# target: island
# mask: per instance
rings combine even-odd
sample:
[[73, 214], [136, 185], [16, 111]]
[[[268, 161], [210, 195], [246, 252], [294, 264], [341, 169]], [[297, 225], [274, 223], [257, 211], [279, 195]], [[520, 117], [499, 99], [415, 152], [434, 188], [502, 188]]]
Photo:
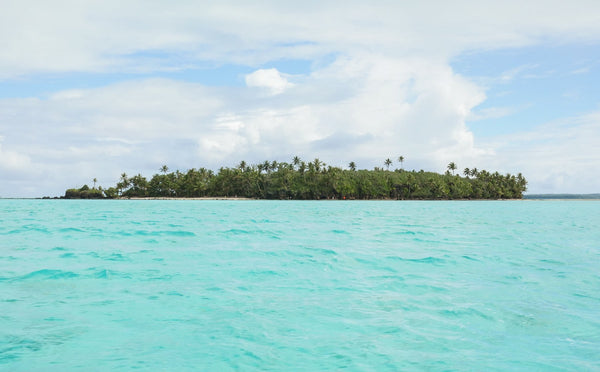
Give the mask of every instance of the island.
[[[384, 163], [386, 169], [377, 167], [371, 170], [357, 169], [354, 162], [349, 163], [348, 168], [329, 166], [318, 159], [306, 162], [295, 156], [291, 163], [272, 161], [251, 165], [242, 160], [237, 167], [220, 167], [217, 172], [204, 168], [170, 172], [168, 166], [162, 166], [159, 173], [153, 175], [150, 180], [139, 174], [130, 177], [123, 172], [117, 184], [108, 188], [96, 187], [96, 178], [93, 186], [67, 189], [63, 198], [70, 199], [162, 198], [173, 198], [234, 197], [255, 199], [308, 200], [336, 199], [341, 200], [368, 200], [379, 199], [404, 200], [518, 199], [522, 199], [527, 187], [527, 181], [521, 174], [515, 175], [465, 168], [461, 175], [456, 173], [457, 165], [453, 162], [448, 164], [447, 171], [443, 174], [433, 172], [398, 169], [389, 170], [392, 160], [386, 159]], [[399, 157], [399, 163], [403, 163], [403, 157]]]

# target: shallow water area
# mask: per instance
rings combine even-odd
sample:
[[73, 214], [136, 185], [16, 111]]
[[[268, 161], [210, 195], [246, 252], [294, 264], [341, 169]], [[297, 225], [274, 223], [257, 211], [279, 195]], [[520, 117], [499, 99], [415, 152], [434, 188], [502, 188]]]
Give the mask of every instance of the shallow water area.
[[459, 201], [455, 202], [385, 201], [168, 201], [0, 200], [0, 371], [91, 370], [371, 370], [600, 370], [600, 272], [600, 201]]

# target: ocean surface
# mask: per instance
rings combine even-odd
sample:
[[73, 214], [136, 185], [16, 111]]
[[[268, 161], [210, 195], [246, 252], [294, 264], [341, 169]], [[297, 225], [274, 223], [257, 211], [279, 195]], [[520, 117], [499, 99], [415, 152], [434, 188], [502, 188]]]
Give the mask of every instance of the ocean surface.
[[107, 371], [130, 370], [173, 371], [314, 371], [331, 370], [368, 371], [425, 370], [521, 371], [600, 370], [600, 201], [205, 201], [132, 201], [0, 200], [0, 371]]

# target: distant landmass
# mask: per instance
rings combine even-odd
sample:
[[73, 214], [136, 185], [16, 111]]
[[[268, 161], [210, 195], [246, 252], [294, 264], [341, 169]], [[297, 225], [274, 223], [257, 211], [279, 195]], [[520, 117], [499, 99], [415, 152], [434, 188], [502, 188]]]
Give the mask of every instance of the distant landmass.
[[592, 200], [596, 199], [600, 200], [600, 193], [594, 193], [592, 194], [529, 194], [523, 195], [523, 199], [575, 199], [588, 200], [592, 199]]
[[[451, 161], [445, 174], [421, 171], [407, 171], [402, 168], [389, 170], [392, 160], [388, 159], [384, 162], [386, 169], [377, 167], [372, 170], [357, 170], [354, 162], [349, 163], [348, 169], [328, 166], [318, 159], [306, 163], [296, 156], [291, 163], [272, 161], [251, 165], [242, 160], [236, 168], [222, 167], [216, 173], [204, 168], [170, 172], [166, 165], [160, 168], [161, 174], [154, 174], [149, 180], [140, 174], [131, 177], [123, 173], [119, 182], [115, 186], [104, 189], [96, 186], [96, 178], [93, 187], [86, 186], [66, 190], [64, 198], [73, 199], [169, 197], [183, 198], [206, 197], [238, 197], [258, 199], [287, 199], [308, 200], [331, 199], [397, 199], [438, 200], [461, 199], [521, 199], [528, 181], [520, 174], [516, 175], [465, 168], [462, 177], [455, 173], [457, 166]], [[399, 157], [400, 166], [405, 158]]]

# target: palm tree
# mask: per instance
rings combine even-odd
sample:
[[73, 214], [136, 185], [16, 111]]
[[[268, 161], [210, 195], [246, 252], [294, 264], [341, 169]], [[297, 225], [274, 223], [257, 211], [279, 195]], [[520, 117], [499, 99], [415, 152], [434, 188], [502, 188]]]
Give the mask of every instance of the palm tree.
[[518, 173], [517, 178], [517, 183], [519, 187], [520, 187], [522, 192], [527, 190], [527, 183], [528, 183], [521, 173]]
[[471, 173], [469, 172], [471, 172], [469, 168], [468, 167], [464, 169], [463, 173], [467, 178], [469, 177]]
[[301, 160], [298, 156], [294, 156], [293, 160], [293, 164], [294, 166], [298, 166], [300, 164]]
[[349, 163], [349, 166], [350, 170], [354, 171], [356, 170], [356, 166], [355, 161], [354, 163], [353, 161]]
[[399, 156], [398, 158], [398, 162], [399, 161], [401, 165], [401, 169], [403, 169], [403, 164], [404, 158], [403, 156]]
[[94, 184], [93, 189], [95, 189], [97, 181], [97, 178], [93, 178], [93, 182]]
[[161, 172], [165, 174], [167, 173], [169, 169], [167, 165], [163, 165], [160, 169]]
[[457, 168], [456, 164], [454, 162], [450, 162], [447, 167], [448, 169], [448, 170], [452, 171], [453, 176], [454, 174], [454, 172]]
[[243, 171], [245, 170], [247, 165], [245, 161], [243, 159], [238, 166], [239, 169]]
[[384, 162], [385, 166], [386, 164], [387, 170], [389, 170], [389, 168], [392, 164], [392, 163], [391, 159], [387, 158]]
[[120, 182], [117, 183], [117, 192], [118, 194], [122, 194], [122, 190], [129, 188], [130, 182], [126, 173], [122, 173], [121, 175]]
[[301, 174], [303, 174], [306, 170], [307, 166], [305, 162], [303, 161], [301, 161], [299, 166], [298, 169]]
[[318, 171], [319, 173], [321, 165], [323, 165], [321, 161], [317, 158], [315, 158], [313, 163], [314, 165], [314, 167], [317, 173]]
[[263, 170], [268, 173], [270, 173], [271, 169], [271, 165], [270, 161], [266, 160], [263, 163]]

